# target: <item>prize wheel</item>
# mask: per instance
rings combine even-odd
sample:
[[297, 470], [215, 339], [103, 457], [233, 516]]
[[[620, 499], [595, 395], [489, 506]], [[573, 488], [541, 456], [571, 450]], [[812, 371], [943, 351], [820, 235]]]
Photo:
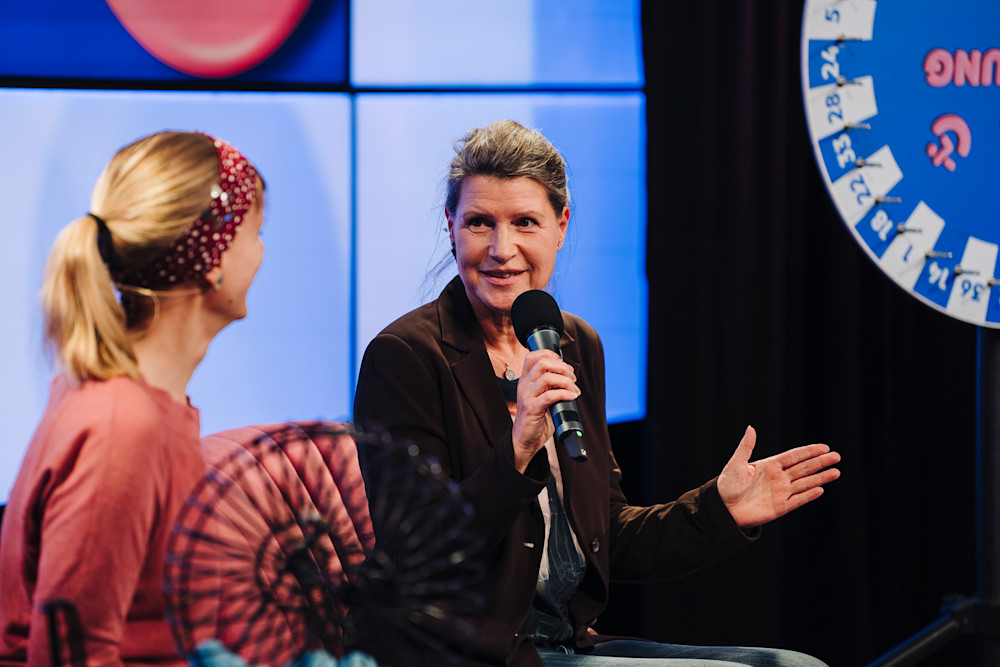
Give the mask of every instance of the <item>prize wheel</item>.
[[806, 0], [802, 34], [802, 74], [807, 122], [819, 167], [835, 206], [860, 246], [890, 279], [920, 301], [950, 316], [977, 325], [1000, 328], [1000, 293], [998, 273], [1000, 166], [1000, 6], [996, 0], [972, 0], [948, 5], [928, 0]]

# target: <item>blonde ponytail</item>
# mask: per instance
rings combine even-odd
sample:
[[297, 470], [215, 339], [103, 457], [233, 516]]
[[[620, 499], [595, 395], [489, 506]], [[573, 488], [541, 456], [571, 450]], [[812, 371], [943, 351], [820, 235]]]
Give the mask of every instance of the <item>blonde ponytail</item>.
[[110, 274], [98, 251], [96, 221], [89, 216], [74, 221], [64, 228], [57, 238], [46, 265], [42, 296], [46, 340], [54, 350], [66, 372], [78, 381], [90, 379], [106, 379], [119, 375], [138, 378], [137, 361], [127, 334], [125, 313], [115, 295]]

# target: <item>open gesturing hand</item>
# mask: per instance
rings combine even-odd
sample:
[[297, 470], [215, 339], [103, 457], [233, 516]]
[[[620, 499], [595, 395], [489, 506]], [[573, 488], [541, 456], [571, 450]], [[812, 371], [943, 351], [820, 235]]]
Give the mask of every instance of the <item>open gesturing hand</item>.
[[738, 447], [718, 478], [718, 489], [724, 503], [740, 527], [749, 528], [767, 523], [819, 497], [823, 492], [823, 485], [840, 477], [839, 469], [829, 467], [840, 461], [840, 455], [824, 444], [813, 444], [794, 448], [777, 455], [751, 463], [749, 459], [756, 443], [756, 431], [749, 425]]

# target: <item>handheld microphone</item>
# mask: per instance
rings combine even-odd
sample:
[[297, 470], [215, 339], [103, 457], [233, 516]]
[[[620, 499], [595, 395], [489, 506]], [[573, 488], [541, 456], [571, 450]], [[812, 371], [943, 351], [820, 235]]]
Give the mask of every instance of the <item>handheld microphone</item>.
[[[514, 329], [518, 339], [526, 348], [532, 351], [543, 349], [551, 350], [562, 356], [559, 340], [563, 332], [563, 321], [558, 305], [552, 296], [542, 290], [530, 290], [518, 296], [512, 305], [511, 316]], [[583, 429], [575, 400], [557, 402], [550, 407], [550, 413], [558, 439], [562, 442], [569, 456], [576, 461], [587, 461], [587, 453], [583, 445]]]

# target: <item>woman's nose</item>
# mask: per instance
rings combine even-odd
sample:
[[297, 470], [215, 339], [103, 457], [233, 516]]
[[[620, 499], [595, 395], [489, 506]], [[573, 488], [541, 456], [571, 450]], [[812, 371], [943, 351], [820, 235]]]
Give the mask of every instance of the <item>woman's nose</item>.
[[497, 224], [494, 229], [491, 239], [490, 250], [491, 256], [497, 261], [502, 263], [512, 258], [516, 252], [516, 248], [512, 234], [506, 225]]

